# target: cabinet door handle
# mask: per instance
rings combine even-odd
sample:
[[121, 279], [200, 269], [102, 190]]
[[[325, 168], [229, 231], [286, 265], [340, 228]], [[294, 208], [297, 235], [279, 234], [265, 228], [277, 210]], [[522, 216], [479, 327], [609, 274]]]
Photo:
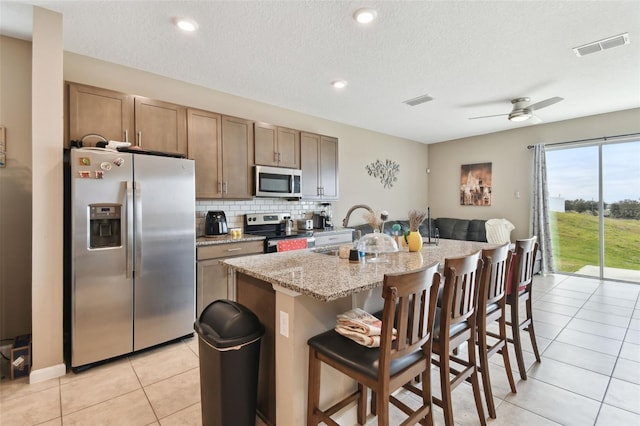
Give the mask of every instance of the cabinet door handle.
[[278, 163], [277, 162], [279, 161], [278, 152], [275, 152], [274, 150], [274, 162]]
[[218, 192], [221, 193], [222, 193], [223, 187], [223, 185], [221, 181], [219, 181], [218, 184]]
[[228, 252], [231, 252], [240, 251], [243, 249], [241, 248], [230, 248], [225, 250]]
[[277, 161], [279, 162], [281, 161], [281, 154], [279, 151], [277, 154], [278, 159], [277, 157]]
[[142, 147], [142, 132], [140, 131], [138, 131], [138, 141], [137, 145], [141, 147]]
[[124, 131], [124, 142], [128, 142], [128, 131], [126, 128]]
[[223, 190], [224, 194], [227, 194], [228, 190], [228, 188], [227, 181], [224, 181], [223, 184]]

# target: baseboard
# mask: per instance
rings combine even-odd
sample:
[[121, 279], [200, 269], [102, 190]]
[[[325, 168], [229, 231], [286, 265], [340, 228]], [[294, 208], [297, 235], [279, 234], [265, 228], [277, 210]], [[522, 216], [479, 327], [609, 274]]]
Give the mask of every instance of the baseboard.
[[48, 380], [66, 375], [66, 365], [64, 363], [36, 370], [32, 370], [29, 376], [29, 383], [32, 384], [46, 381]]

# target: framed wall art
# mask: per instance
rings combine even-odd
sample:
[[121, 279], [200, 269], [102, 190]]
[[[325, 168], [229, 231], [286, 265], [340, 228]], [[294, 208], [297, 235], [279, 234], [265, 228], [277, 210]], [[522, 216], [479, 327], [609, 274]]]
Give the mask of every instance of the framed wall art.
[[492, 194], [492, 163], [486, 163], [470, 164], [461, 166], [460, 183], [460, 204], [468, 206], [490, 206]]

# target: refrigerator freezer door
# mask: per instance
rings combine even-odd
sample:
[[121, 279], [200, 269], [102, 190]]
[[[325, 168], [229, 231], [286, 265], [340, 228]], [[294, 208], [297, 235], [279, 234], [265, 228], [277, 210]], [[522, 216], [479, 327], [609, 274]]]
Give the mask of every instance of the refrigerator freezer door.
[[137, 154], [133, 156], [135, 181], [134, 188], [136, 227], [135, 249], [136, 253], [134, 264], [135, 274], [134, 305], [134, 351], [159, 344], [192, 333], [195, 319], [195, 195], [194, 162], [190, 160]]
[[127, 226], [126, 217], [131, 208], [131, 201], [127, 201], [127, 183], [131, 184], [133, 167], [130, 154], [120, 153], [107, 153], [85, 150], [71, 150], [71, 205], [72, 251], [71, 258], [73, 274], [71, 280], [71, 366], [75, 367], [95, 362], [131, 352], [133, 344], [133, 279], [127, 276], [127, 232], [132, 229]]

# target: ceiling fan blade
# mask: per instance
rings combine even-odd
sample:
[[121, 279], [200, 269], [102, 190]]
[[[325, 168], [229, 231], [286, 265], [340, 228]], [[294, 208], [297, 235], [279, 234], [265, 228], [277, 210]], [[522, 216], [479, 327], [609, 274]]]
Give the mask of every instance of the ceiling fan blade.
[[533, 110], [537, 110], [550, 106], [563, 100], [565, 99], [561, 97], [553, 97], [530, 105], [527, 108], [533, 111]]
[[478, 119], [489, 118], [493, 117], [506, 116], [510, 114], [498, 114], [496, 115], [481, 116], [475, 117], [471, 117], [467, 119], [471, 120]]

